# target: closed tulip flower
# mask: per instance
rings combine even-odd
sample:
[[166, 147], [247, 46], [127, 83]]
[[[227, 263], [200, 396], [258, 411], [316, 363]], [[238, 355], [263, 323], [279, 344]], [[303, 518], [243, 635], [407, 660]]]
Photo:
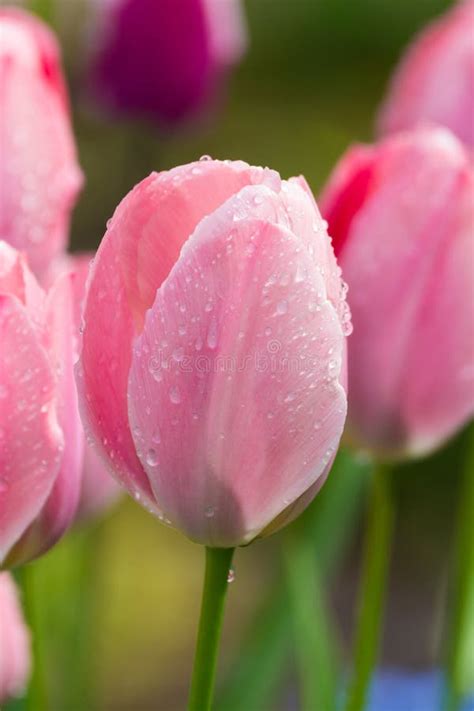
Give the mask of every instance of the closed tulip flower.
[[207, 105], [212, 98], [219, 83], [228, 68], [239, 59], [245, 49], [246, 37], [239, 0], [161, 0], [114, 0], [95, 0], [95, 23], [91, 38], [91, 55], [89, 71], [89, 82], [94, 96], [101, 105], [115, 113], [147, 118], [160, 123], [169, 124], [186, 117]]
[[245, 163], [207, 159], [150, 176], [137, 185], [117, 207], [91, 268], [84, 314], [83, 344], [78, 379], [84, 418], [97, 447], [115, 470], [115, 475], [146, 508], [186, 533], [191, 539], [215, 548], [242, 545], [289, 522], [309, 503], [325, 479], [342, 432], [347, 406], [344, 386], [345, 342], [350, 325], [340, 274], [324, 224], [303, 178], [282, 181], [276, 171], [251, 167]]
[[73, 372], [74, 355], [73, 340], [72, 293], [69, 275], [58, 278], [47, 294], [41, 289], [20, 255], [6, 243], [0, 242], [0, 549], [0, 565], [15, 565], [36, 557], [56, 543], [73, 518], [78, 500], [82, 460], [81, 431]]
[[0, 609], [1, 613], [0, 624], [0, 703], [4, 703], [9, 699], [22, 693], [28, 681], [31, 663], [30, 640], [29, 632], [25, 624], [14, 581], [10, 574], [5, 572], [0, 574]]
[[354, 329], [348, 360], [350, 429], [362, 444], [376, 450], [383, 456], [406, 456], [423, 455], [438, 447], [472, 417], [474, 406], [474, 292], [473, 277], [474, 243], [474, 179], [472, 165], [463, 147], [449, 131], [436, 128], [398, 134], [374, 146], [360, 146], [350, 149], [336, 168], [322, 197], [322, 211], [328, 222], [336, 254], [348, 284]]
[[68, 238], [70, 212], [82, 182], [82, 177], [77, 162], [65, 87], [60, 64], [59, 49], [54, 37], [44, 24], [27, 13], [17, 9], [0, 9], [0, 238], [27, 254], [30, 267], [40, 279], [53, 259], [64, 249]]
[[424, 30], [409, 48], [394, 76], [379, 117], [379, 128], [382, 135], [416, 127], [421, 122], [432, 122], [444, 125], [457, 135], [469, 148], [474, 148], [474, 0], [460, 0], [451, 10]]

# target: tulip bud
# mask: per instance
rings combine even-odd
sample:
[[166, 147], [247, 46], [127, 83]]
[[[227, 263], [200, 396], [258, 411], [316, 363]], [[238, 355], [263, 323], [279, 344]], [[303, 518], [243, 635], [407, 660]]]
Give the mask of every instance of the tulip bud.
[[54, 37], [45, 25], [26, 12], [16, 9], [0, 9], [0, 221], [0, 238], [27, 254], [31, 269], [41, 279], [52, 259], [64, 249], [68, 238], [70, 212], [83, 179], [77, 163], [65, 86], [61, 70], [59, 49]]
[[465, 0], [459, 2], [443, 16], [425, 29], [409, 48], [394, 76], [379, 117], [380, 134], [386, 134], [415, 127], [422, 122], [433, 122], [446, 126], [469, 147], [474, 148], [474, 0]]
[[27, 683], [30, 671], [31, 662], [30, 653], [30, 639], [29, 632], [25, 624], [19, 602], [16, 588], [12, 576], [7, 573], [0, 573], [0, 580], [0, 703], [4, 703], [10, 698], [20, 695], [23, 691]]
[[59, 277], [47, 294], [40, 288], [21, 256], [4, 242], [0, 242], [0, 549], [0, 565], [13, 565], [27, 561], [46, 551], [59, 539], [71, 521], [76, 509], [79, 492], [82, 461], [81, 427], [77, 409], [77, 398], [73, 374], [74, 353], [73, 348], [72, 293], [69, 276]]
[[468, 421], [474, 411], [474, 293], [472, 268], [474, 260], [474, 178], [472, 165], [463, 147], [451, 133], [444, 129], [420, 129], [410, 133], [401, 133], [374, 146], [361, 146], [350, 149], [337, 166], [321, 199], [323, 213], [328, 221], [335, 251], [347, 282], [354, 329], [348, 358], [350, 429], [362, 444], [390, 456], [422, 455], [436, 448]]
[[151, 512], [185, 532], [191, 539], [210, 546], [229, 547], [246, 543], [287, 523], [306, 506], [324, 481], [340, 439], [345, 419], [345, 336], [350, 326], [338, 266], [316, 205], [302, 177], [283, 182], [274, 170], [250, 167], [245, 163], [209, 159], [148, 176], [123, 199], [110, 222], [91, 269], [84, 314], [83, 349], [77, 375], [83, 414], [91, 435], [123, 484]]
[[207, 105], [225, 71], [241, 57], [246, 43], [244, 26], [239, 0], [180, 0], [179, 5], [173, 0], [97, 0], [97, 15], [91, 43], [90, 82], [92, 91], [98, 102], [113, 112], [148, 118], [159, 123], [171, 123], [184, 118]]

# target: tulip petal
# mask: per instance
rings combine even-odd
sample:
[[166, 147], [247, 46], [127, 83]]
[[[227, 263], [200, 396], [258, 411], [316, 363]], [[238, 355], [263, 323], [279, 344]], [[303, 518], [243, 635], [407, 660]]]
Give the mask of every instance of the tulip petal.
[[378, 119], [379, 134], [385, 135], [413, 128], [424, 123], [433, 122], [447, 127], [470, 148], [474, 148], [474, 42], [473, 38], [474, 16], [474, 1], [464, 0], [453, 4], [449, 11], [425, 28], [408, 49], [394, 75]]
[[152, 492], [137, 456], [129, 428], [126, 396], [133, 338], [142, 330], [145, 311], [154, 303], [156, 291], [169, 273], [184, 243], [204, 216], [212, 212], [227, 199], [246, 185], [258, 182], [279, 187], [279, 175], [267, 169], [253, 168], [242, 162], [226, 162], [203, 160], [162, 173], [151, 175], [136, 186], [117, 208], [93, 263], [84, 314], [85, 323], [81, 361], [78, 371], [78, 384], [84, 417], [96, 439], [97, 449], [113, 460], [114, 473], [128, 488], [152, 500]]
[[474, 287], [473, 280], [474, 248], [474, 177], [472, 171], [467, 170], [460, 177], [456, 188], [457, 198], [447, 206], [443, 216], [444, 240], [431, 269], [430, 282], [423, 302], [419, 308], [415, 325], [417, 340], [410, 342], [403, 391], [407, 397], [403, 403], [405, 420], [411, 435], [408, 447], [413, 454], [420, 455], [435, 448], [440, 441], [444, 441], [473, 416], [474, 408]]
[[46, 321], [48, 325], [45, 345], [49, 354], [51, 364], [58, 374], [57, 397], [57, 415], [64, 438], [64, 448], [60, 467], [48, 498], [39, 515], [25, 532], [14, 548], [12, 555], [16, 564], [35, 558], [49, 549], [63, 534], [70, 524], [75, 514], [79, 499], [83, 458], [84, 440], [79, 414], [73, 366], [75, 349], [74, 344], [75, 324], [73, 320], [73, 310], [71, 277], [67, 274], [58, 278], [48, 294], [46, 306]]
[[82, 183], [82, 175], [76, 161], [76, 156], [59, 59], [59, 49], [53, 36], [42, 23], [22, 11], [0, 11], [2, 42], [0, 49], [0, 92], [2, 109], [0, 113], [0, 141], [2, 156], [0, 163], [0, 235], [15, 247], [28, 253], [30, 268], [41, 277], [53, 258], [66, 246], [70, 211]]
[[[466, 274], [461, 268], [459, 282], [452, 266], [446, 267], [450, 281], [442, 281], [444, 271], [440, 260], [453, 259], [453, 264], [462, 261], [456, 250], [461, 250], [467, 263], [472, 264], [472, 249], [469, 257], [468, 237], [462, 239], [463, 246], [454, 246], [458, 237], [455, 227], [461, 190], [466, 192], [467, 157], [458, 141], [447, 131], [439, 129], [402, 134], [378, 148], [376, 169], [363, 204], [352, 218], [349, 236], [344, 243], [340, 256], [340, 263], [350, 287], [350, 299], [355, 335], [350, 345], [349, 370], [349, 418], [357, 436], [370, 446], [391, 454], [411, 451], [412, 420], [423, 409], [426, 415], [430, 407], [438, 425], [465, 416], [465, 409], [440, 416], [446, 399], [437, 385], [427, 402], [428, 388], [439, 378], [451, 381], [450, 390], [458, 377], [457, 371], [449, 371], [449, 366], [465, 360], [469, 353], [467, 345], [473, 329], [467, 328], [459, 337], [460, 352], [442, 373], [431, 369], [431, 364], [438, 361], [433, 351], [443, 352], [440, 335], [444, 330], [442, 319], [434, 318], [431, 324], [424, 322], [424, 316], [429, 310], [430, 320], [440, 304], [440, 315], [452, 322], [472, 318], [472, 305], [465, 307], [466, 315], [459, 315], [453, 307], [466, 298]], [[429, 417], [420, 432], [428, 446]], [[451, 402], [461, 397], [458, 383]], [[424, 445], [419, 441], [415, 448], [420, 452]], [[452, 313], [448, 316], [448, 303], [453, 305]], [[337, 220], [337, 209], [331, 215]], [[452, 258], [445, 257], [453, 249]], [[337, 207], [337, 197], [332, 205]]]
[[0, 606], [1, 614], [0, 637], [0, 703], [4, 703], [9, 699], [23, 693], [28, 680], [31, 664], [30, 635], [24, 619], [17, 589], [13, 578], [8, 572], [0, 573]]
[[56, 417], [56, 386], [47, 355], [39, 342], [37, 334], [21, 304], [15, 297], [0, 294], [0, 411], [1, 415], [0, 466], [0, 563], [4, 560], [13, 544], [17, 541], [33, 518], [38, 515], [51, 490], [61, 462], [63, 439]]
[[[129, 385], [129, 417], [137, 450], [162, 514], [194, 540], [217, 546], [230, 546], [248, 542], [319, 479], [338, 444], [345, 418], [346, 398], [339, 379], [345, 342], [339, 319], [326, 294], [324, 282], [308, 250], [302, 248], [302, 241], [286, 228], [254, 217], [250, 200], [237, 196], [202, 221], [189, 241], [147, 315], [143, 332], [135, 341]], [[250, 215], [243, 215], [246, 202]]]

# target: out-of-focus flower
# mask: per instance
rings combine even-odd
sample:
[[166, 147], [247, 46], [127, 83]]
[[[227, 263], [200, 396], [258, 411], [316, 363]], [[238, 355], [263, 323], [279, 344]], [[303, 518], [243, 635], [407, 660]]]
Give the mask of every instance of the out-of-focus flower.
[[27, 683], [31, 665], [29, 632], [24, 621], [15, 585], [13, 579], [9, 573], [0, 573], [0, 580], [0, 703], [4, 703], [9, 699], [22, 693]]
[[[442, 674], [436, 670], [421, 672], [409, 672], [402, 670], [382, 670], [377, 673], [372, 684], [367, 711], [423, 711], [433, 711], [442, 707], [444, 686]], [[461, 703], [459, 711], [474, 711], [474, 694], [465, 698]]]
[[91, 39], [91, 57], [89, 71], [91, 90], [98, 102], [113, 112], [148, 118], [161, 123], [172, 123], [190, 115], [208, 104], [227, 69], [240, 58], [245, 48], [246, 38], [240, 0], [136, 0], [95, 0], [97, 15]]
[[94, 260], [86, 298], [82, 352], [78, 376], [83, 415], [91, 436], [109, 459], [117, 477], [144, 506], [200, 543], [221, 547], [238, 545], [283, 526], [309, 503], [325, 479], [341, 435], [346, 414], [345, 375], [345, 335], [351, 327], [337, 264], [315, 201], [302, 177], [283, 182], [277, 172], [239, 162], [204, 160], [152, 175], [136, 186], [118, 206]]
[[420, 122], [435, 122], [450, 128], [467, 146], [474, 147], [474, 0], [465, 0], [460, 2], [442, 17], [425, 29], [408, 50], [395, 74], [379, 117], [379, 129], [382, 134], [413, 128]]
[[60, 65], [59, 49], [54, 37], [45, 25], [26, 12], [16, 9], [0, 9], [0, 238], [27, 254], [31, 269], [40, 279], [53, 259], [65, 248], [68, 237], [70, 212], [82, 182], [82, 176], [77, 163], [66, 92]]
[[439, 446], [472, 416], [474, 407], [474, 292], [473, 273], [474, 251], [474, 178], [472, 165], [463, 147], [451, 133], [444, 129], [423, 129], [393, 136], [375, 146], [360, 146], [350, 149], [336, 168], [321, 199], [322, 211], [328, 221], [335, 251], [349, 286], [349, 297], [354, 327], [348, 359], [349, 387], [349, 422], [351, 430], [363, 444], [389, 455], [421, 455]]
[[81, 426], [77, 408], [77, 397], [73, 374], [74, 352], [73, 343], [72, 292], [69, 275], [58, 278], [47, 294], [40, 288], [19, 253], [5, 243], [0, 242], [0, 547], [0, 565], [15, 565], [36, 557], [52, 546], [64, 532], [74, 516], [78, 500], [82, 462]]
[[[84, 442], [83, 470], [81, 480], [81, 491], [77, 514], [78, 520], [86, 520], [101, 513], [115, 502], [122, 490], [109, 472], [103, 460], [92, 445]], [[86, 281], [90, 265], [94, 257], [93, 253], [84, 253], [77, 255], [66, 255], [55, 264], [54, 270], [57, 274], [62, 273], [69, 273], [73, 275], [73, 287], [74, 319], [77, 343], [79, 344], [83, 305], [85, 294]]]

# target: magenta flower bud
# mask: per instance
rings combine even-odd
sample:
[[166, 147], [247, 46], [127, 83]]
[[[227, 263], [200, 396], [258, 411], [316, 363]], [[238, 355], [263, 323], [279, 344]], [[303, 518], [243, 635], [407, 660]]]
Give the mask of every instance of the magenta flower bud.
[[91, 89], [98, 102], [115, 113], [147, 118], [160, 123], [172, 123], [194, 113], [208, 104], [227, 69], [241, 57], [247, 41], [239, 0], [161, 0], [97, 0], [97, 17], [91, 40], [92, 55], [89, 69]]
[[322, 197], [322, 210], [328, 221], [336, 254], [348, 284], [354, 331], [350, 344], [348, 364], [349, 386], [349, 426], [359, 442], [383, 455], [404, 456], [422, 455], [438, 447], [472, 417], [474, 406], [474, 291], [473, 280], [474, 240], [474, 178], [472, 165], [463, 147], [451, 133], [444, 129], [421, 129], [414, 132], [398, 134], [374, 146], [360, 146], [350, 149], [337, 166]]
[[81, 432], [73, 370], [74, 365], [72, 292], [69, 276], [59, 277], [47, 293], [41, 289], [20, 255], [4, 242], [0, 242], [0, 549], [0, 565], [16, 565], [36, 557], [50, 548], [62, 535], [74, 516], [79, 494], [82, 459]]
[[9, 699], [20, 695], [26, 686], [29, 676], [31, 664], [30, 638], [29, 631], [25, 624], [14, 581], [10, 573], [0, 573], [0, 703], [4, 703]]
[[344, 385], [346, 337], [350, 327], [340, 276], [328, 236], [311, 193], [302, 178], [285, 181], [273, 170], [251, 167], [245, 163], [207, 159], [150, 176], [137, 185], [118, 206], [97, 253], [90, 274], [84, 314], [83, 346], [78, 379], [83, 416], [91, 437], [128, 490], [151, 512], [185, 532], [191, 539], [210, 546], [227, 547], [244, 544], [289, 522], [309, 503], [325, 479], [345, 424], [346, 402]]
[[65, 86], [61, 70], [59, 49], [54, 37], [45, 25], [24, 11], [13, 9], [0, 9], [0, 186], [0, 237], [16, 248], [26, 253], [31, 268], [40, 279], [51, 262], [65, 247], [68, 237], [70, 213], [82, 182], [82, 177], [77, 161]]
[[459, 2], [438, 20], [429, 25], [415, 40], [408, 50], [394, 76], [379, 117], [379, 128], [382, 135], [416, 127], [420, 123], [427, 122], [438, 123], [447, 127], [469, 147], [474, 148], [474, 0], [465, 0]]

